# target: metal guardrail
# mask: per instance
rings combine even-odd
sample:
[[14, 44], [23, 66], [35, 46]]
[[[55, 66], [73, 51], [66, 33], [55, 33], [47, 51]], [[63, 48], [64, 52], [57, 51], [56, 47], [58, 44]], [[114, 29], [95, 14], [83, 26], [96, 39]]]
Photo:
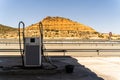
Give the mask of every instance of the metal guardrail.
[[53, 45], [51, 44], [60, 45], [69, 45], [73, 44], [81, 46], [82, 45], [93, 45], [97, 46], [102, 45], [104, 46], [109, 45], [111, 46], [120, 45], [120, 43], [103, 43], [105, 42], [101, 43], [97, 42], [95, 43], [83, 42], [84, 43], [80, 42], [76, 42], [72, 43], [67, 42], [61, 43], [55, 43], [51, 42], [53, 43], [44, 43], [46, 46], [46, 44], [50, 44]]
[[[94, 39], [88, 40], [84, 39], [86, 40], [76, 39], [44, 39], [44, 42], [56, 42], [54, 43], [59, 42], [73, 42], [71, 43], [78, 42], [84, 42], [82, 43], [86, 42], [91, 43], [96, 43], [97, 42], [102, 43], [100, 42], [104, 43], [108, 42], [113, 43], [115, 42], [116, 44], [116, 42], [119, 43], [120, 43], [120, 40], [110, 40], [98, 39], [99, 40]], [[0, 39], [0, 44], [3, 43], [20, 43], [18, 41], [20, 40], [17, 39]]]
[[20, 52], [20, 49], [0, 49], [0, 52]]
[[[120, 49], [45, 49], [42, 51], [47, 52], [119, 52], [120, 50]], [[0, 52], [20, 52], [20, 49], [0, 49]]]
[[[65, 56], [66, 51], [67, 52], [97, 52], [98, 56], [100, 52], [120, 52], [120, 49], [45, 49], [42, 51], [47, 52], [63, 52]], [[20, 52], [20, 49], [0, 49], [0, 52]]]
[[[105, 40], [101, 41], [94, 41], [96, 40], [92, 41], [88, 41], [76, 40], [70, 41], [72, 40], [67, 40], [63, 41], [62, 39], [61, 41], [59, 40], [54, 41], [56, 40], [45, 40], [44, 42], [45, 46], [46, 44], [50, 45], [54, 44], [52, 45], [56, 44], [54, 45], [61, 45], [65, 46], [63, 45], [75, 44], [76, 45], [77, 44], [81, 46], [83, 44], [93, 44], [97, 46], [100, 44], [109, 45], [113, 46], [117, 44], [117, 46], [120, 45], [120, 41], [105, 41], [107, 40], [103, 41]], [[97, 52], [97, 56], [98, 54], [99, 56], [100, 52], [120, 52], [120, 49], [99, 49], [93, 48], [95, 49], [44, 49], [44, 52], [63, 52], [63, 54], [64, 56], [66, 52]], [[10, 41], [12, 40], [7, 41], [9, 40], [3, 40], [5, 39], [1, 40], [0, 38], [0, 44], [6, 44], [4, 45], [9, 46], [9, 43], [11, 45], [12, 44], [19, 45], [17, 40], [13, 41], [15, 40]], [[20, 52], [20, 49], [0, 49], [0, 52]]]
[[[98, 45], [108, 46], [106, 45], [113, 46], [117, 46], [115, 45], [120, 46], [120, 43], [114, 42], [109, 43], [111, 42], [93, 42], [95, 43], [91, 42], [73, 42], [75, 43], [71, 42], [45, 42], [42, 44], [47, 45], [47, 44], [50, 45], [60, 45], [64, 46], [65, 45], [69, 45], [73, 44], [81, 46], [84, 45], [89, 45], [87, 46], [91, 45], [100, 46]], [[11, 44], [18, 45], [20, 44], [18, 43], [3, 43], [5, 42], [1, 43], [0, 41], [0, 45], [1, 44], [8, 46], [6, 45], [13, 45]]]

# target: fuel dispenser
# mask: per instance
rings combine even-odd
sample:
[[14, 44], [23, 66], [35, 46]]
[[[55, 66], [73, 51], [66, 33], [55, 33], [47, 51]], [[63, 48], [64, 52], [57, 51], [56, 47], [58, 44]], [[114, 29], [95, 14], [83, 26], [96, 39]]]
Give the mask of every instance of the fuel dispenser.
[[[43, 52], [43, 26], [41, 22], [39, 22], [39, 27], [40, 37], [25, 37], [25, 26], [24, 22], [20, 21], [18, 26], [19, 38], [20, 53], [21, 55], [22, 67], [26, 68], [30, 67], [29, 68], [37, 67], [40, 68], [38, 67], [42, 68], [41, 67], [45, 69], [45, 65], [43, 65], [43, 61], [45, 64], [45, 62], [51, 65], [52, 66], [48, 68], [51, 69], [56, 69], [57, 67], [58, 66], [54, 65], [49, 57], [50, 56], [45, 56]], [[23, 28], [22, 29], [20, 28], [22, 23], [23, 27], [22, 25]], [[22, 40], [21, 37], [21, 29], [22, 31]], [[22, 43], [23, 40], [23, 45]]]
[[[41, 61], [42, 63], [41, 59], [42, 61], [43, 49], [42, 50], [43, 46], [42, 48], [43, 44], [42, 27], [42, 23], [40, 21], [39, 27], [40, 31], [40, 35], [42, 36], [38, 37], [25, 37], [24, 32], [25, 34], [25, 25], [22, 21], [18, 23], [20, 24], [18, 25], [19, 29], [19, 43], [22, 60], [22, 63], [23, 67], [41, 67]], [[21, 27], [20, 29], [22, 23], [23, 27], [22, 30], [22, 34], [23, 38], [21, 40], [21, 33], [20, 35], [21, 31]], [[23, 42], [23, 47], [21, 44], [22, 40]]]

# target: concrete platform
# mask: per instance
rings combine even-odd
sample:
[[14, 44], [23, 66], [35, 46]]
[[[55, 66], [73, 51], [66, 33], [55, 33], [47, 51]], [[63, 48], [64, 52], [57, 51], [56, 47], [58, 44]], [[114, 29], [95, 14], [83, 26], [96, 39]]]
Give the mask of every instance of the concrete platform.
[[88, 68], [92, 71], [95, 72], [98, 76], [103, 78], [105, 80], [120, 80], [120, 57], [77, 57], [75, 58], [79, 61], [77, 62], [83, 65], [86, 65], [84, 66]]
[[[14, 67], [12, 66], [21, 65], [21, 58], [19, 57], [15, 57], [15, 56], [13, 57], [0, 57], [0, 80], [104, 80], [103, 78], [99, 76], [95, 73], [89, 69], [85, 66], [79, 63], [78, 59], [77, 61], [77, 58], [69, 57], [50, 57], [53, 63], [54, 64], [59, 68], [53, 69], [49, 69], [53, 67], [49, 64], [44, 63], [44, 65], [43, 63], [44, 68], [34, 69], [25, 69], [18, 67]], [[65, 66], [71, 64], [69, 65], [74, 65], [74, 69], [73, 73], [66, 73]]]

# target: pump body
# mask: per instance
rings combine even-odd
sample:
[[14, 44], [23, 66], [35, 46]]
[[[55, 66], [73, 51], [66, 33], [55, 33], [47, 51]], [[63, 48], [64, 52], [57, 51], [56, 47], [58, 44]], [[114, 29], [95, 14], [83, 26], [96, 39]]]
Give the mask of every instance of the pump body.
[[39, 37], [25, 37], [24, 48], [24, 66], [27, 67], [40, 67], [41, 65], [41, 57], [42, 59], [41, 50], [42, 52], [41, 47], [41, 38]]

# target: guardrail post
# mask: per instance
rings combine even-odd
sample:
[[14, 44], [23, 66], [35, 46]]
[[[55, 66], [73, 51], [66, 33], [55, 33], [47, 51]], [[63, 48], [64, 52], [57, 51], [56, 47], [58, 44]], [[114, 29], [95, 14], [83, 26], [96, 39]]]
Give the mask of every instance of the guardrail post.
[[98, 45], [96, 42], [96, 47]]
[[65, 52], [67, 51], [63, 50], [64, 54], [65, 57]]
[[113, 47], [113, 42], [112, 45]]
[[97, 54], [99, 57], [100, 50], [97, 50], [98, 53]]

